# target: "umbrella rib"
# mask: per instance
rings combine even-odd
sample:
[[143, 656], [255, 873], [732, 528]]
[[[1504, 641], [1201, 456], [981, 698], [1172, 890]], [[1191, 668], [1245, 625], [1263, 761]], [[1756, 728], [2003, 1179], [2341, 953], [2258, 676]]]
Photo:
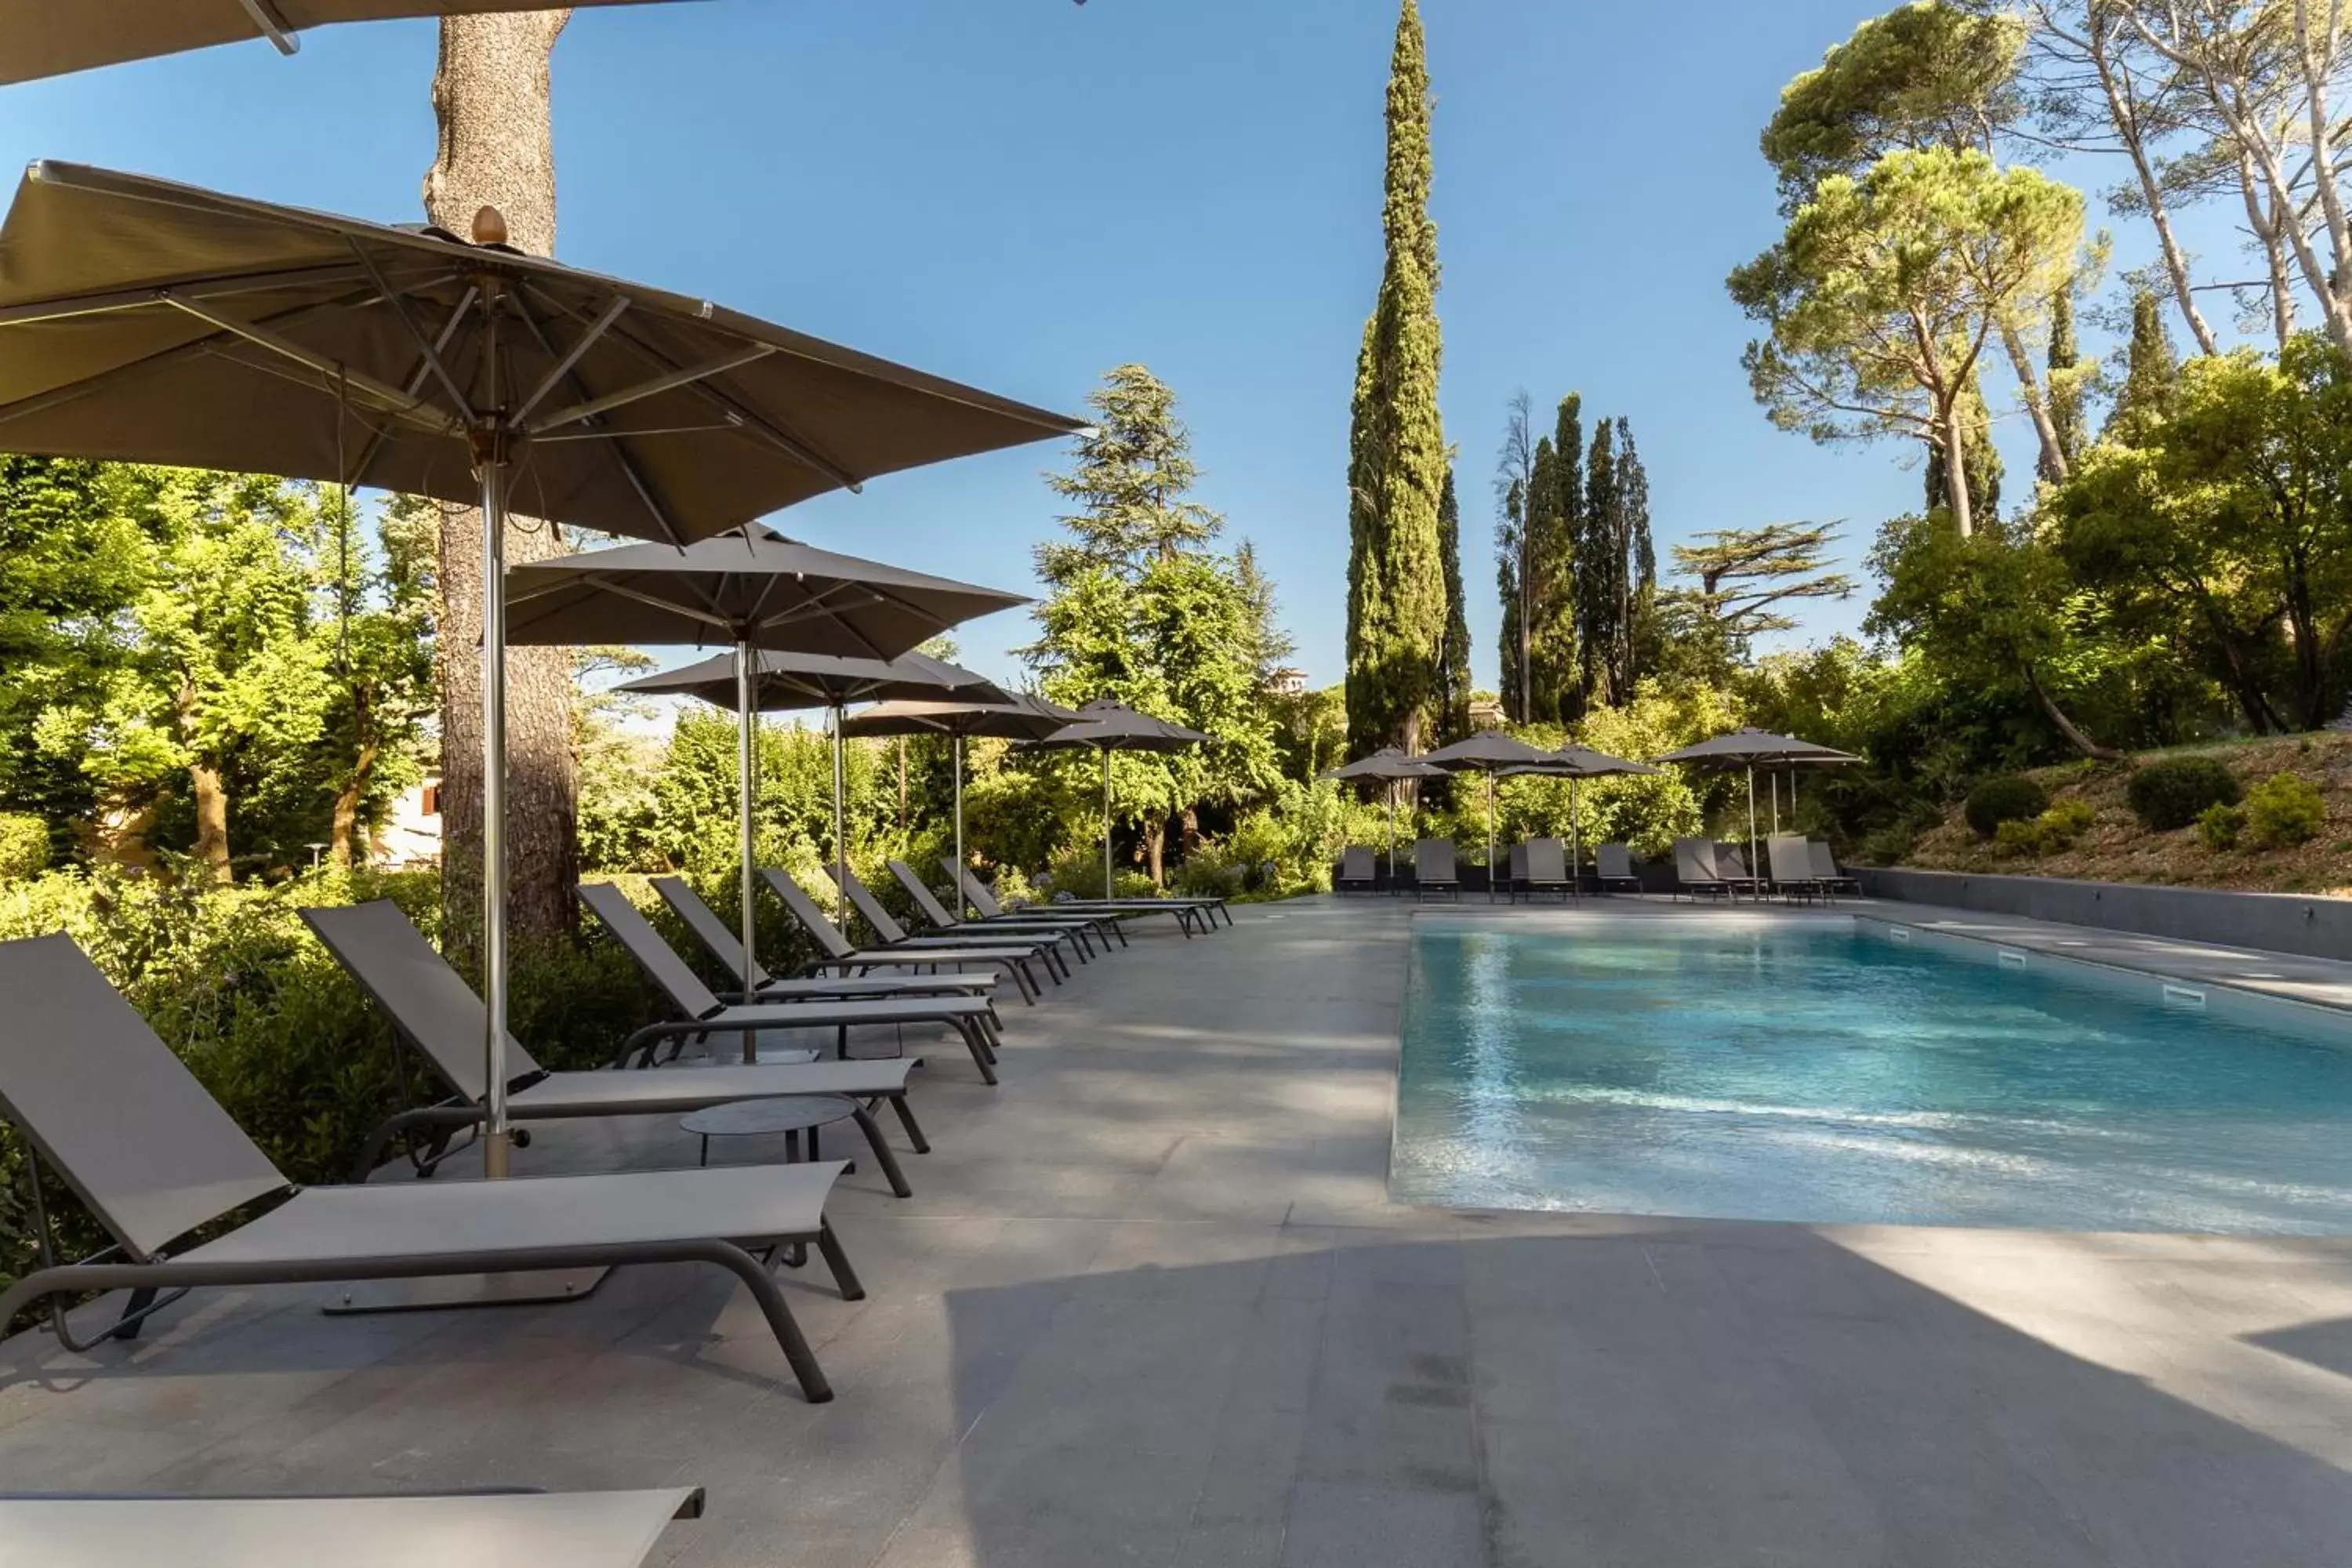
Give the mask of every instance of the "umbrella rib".
[[711, 377], [779, 353], [772, 344], [749, 343], [696, 365], [674, 369], [635, 386], [572, 405], [523, 426], [533, 437], [682, 387], [690, 387]]
[[527, 421], [531, 413], [558, 384], [571, 379], [573, 369], [582, 358], [631, 304], [627, 296], [616, 294], [606, 308], [543, 375], [538, 384], [514, 413], [513, 419], [520, 424]]
[[[650, 483], [619, 437], [640, 433], [618, 432], [609, 450], [627, 483], [671, 544], [683, 550], [688, 542], [667, 509], [656, 497]], [[555, 351], [546, 328], [526, 303], [530, 289], [519, 284], [509, 295], [517, 317], [523, 322], [543, 352], [553, 354]], [[577, 393], [585, 394], [588, 389], [574, 369], [567, 373], [565, 380]], [[598, 434], [593, 427], [575, 437], [550, 437], [550, 440], [585, 439]]]
[[[462, 420], [469, 426], [479, 421], [469, 400], [460, 388], [445, 364], [436, 343], [423, 331], [406, 308], [400, 292], [393, 289], [382, 272], [354, 237], [350, 242], [350, 248], [383, 297], [383, 300], [423, 356], [425, 367], [440, 382]], [[422, 391], [420, 386], [411, 386], [411, 396]]]
[[734, 623], [722, 615], [696, 609], [692, 606], [628, 587], [604, 574], [591, 574], [582, 580], [614, 596], [641, 604], [731, 633], [735, 629]]
[[[817, 470], [855, 493], [861, 492], [863, 481], [841, 465], [825, 457], [811, 444], [775, 423], [751, 411], [719, 388], [698, 381], [688, 389], [716, 405], [744, 426], [774, 444], [796, 460]], [[613, 334], [657, 364], [676, 370], [676, 362], [625, 328], [619, 328]]]
[[65, 297], [0, 308], [0, 327], [34, 324], [87, 315], [104, 314], [160, 305], [168, 291], [190, 299], [208, 299], [317, 283], [337, 283], [355, 280], [363, 275], [349, 265], [339, 263], [268, 272], [228, 274], [191, 279], [164, 285]]
[[[479, 296], [478, 286], [469, 285], [459, 298], [433, 342], [436, 353], [445, 352]], [[348, 475], [342, 476], [342, 481], [355, 487], [362, 483], [390, 437], [389, 430], [375, 430]], [[417, 395], [431, 370], [430, 363], [421, 358], [405, 380], [404, 390], [412, 396]]]
[[420, 400], [362, 371], [343, 365], [326, 355], [306, 348], [269, 328], [242, 321], [203, 303], [180, 297], [166, 289], [159, 292], [163, 301], [226, 332], [338, 381], [385, 405], [386, 411], [398, 416], [413, 416]]
[[241, 5], [261, 33], [282, 56], [291, 57], [299, 50], [299, 39], [270, 0], [238, 0]]

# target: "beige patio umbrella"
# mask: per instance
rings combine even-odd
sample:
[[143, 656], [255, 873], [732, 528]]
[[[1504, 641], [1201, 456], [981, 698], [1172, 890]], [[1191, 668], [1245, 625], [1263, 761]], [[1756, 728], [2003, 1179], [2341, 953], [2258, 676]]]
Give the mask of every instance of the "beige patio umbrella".
[[586, 272], [511, 249], [497, 212], [484, 208], [469, 241], [436, 230], [389, 227], [80, 165], [43, 162], [29, 170], [0, 229], [0, 450], [258, 472], [406, 491], [483, 507], [485, 1152], [489, 1173], [503, 1173], [508, 1157], [504, 867], [504, 521], [509, 503], [551, 521], [687, 545], [812, 496], [905, 468], [1072, 433], [1079, 423], [856, 353], [702, 301]]
[[[547, 0], [0, 0], [0, 84], [14, 83], [239, 41], [265, 38], [285, 56], [296, 53], [304, 29], [337, 23], [548, 9]], [[571, 5], [635, 4], [645, 0], [567, 0]]]

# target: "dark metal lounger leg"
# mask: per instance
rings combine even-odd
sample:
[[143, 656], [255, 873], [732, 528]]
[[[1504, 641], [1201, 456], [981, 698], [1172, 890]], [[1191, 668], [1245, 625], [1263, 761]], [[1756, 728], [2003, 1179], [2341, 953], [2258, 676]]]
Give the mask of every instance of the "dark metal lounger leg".
[[829, 1221], [822, 1222], [817, 1239], [819, 1247], [835, 1280], [842, 1298], [846, 1300], [862, 1300], [866, 1293]]
[[956, 1025], [985, 1083], [994, 1086], [998, 1081], [992, 1055], [977, 1032], [967, 1020], [958, 1020]]
[[869, 1112], [861, 1106], [853, 1113], [896, 1197], [906, 1198], [912, 1196], [911, 1188], [879, 1129]]
[[915, 1152], [925, 1154], [930, 1152], [930, 1147], [913, 1113], [907, 1096], [902, 1093], [889, 1098], [889, 1103], [905, 1131]]

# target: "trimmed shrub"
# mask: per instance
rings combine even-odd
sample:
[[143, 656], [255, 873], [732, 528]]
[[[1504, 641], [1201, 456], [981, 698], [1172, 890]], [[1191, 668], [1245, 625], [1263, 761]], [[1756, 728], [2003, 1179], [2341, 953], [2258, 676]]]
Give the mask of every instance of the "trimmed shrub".
[[2000, 852], [2039, 856], [2059, 852], [2072, 846], [2095, 819], [2095, 809], [2084, 801], [2071, 798], [2055, 803], [2034, 818], [2003, 820], [1995, 830], [1994, 844]]
[[2194, 824], [2210, 805], [2236, 805], [2243, 794], [2235, 777], [2222, 762], [2211, 757], [2184, 757], [2154, 763], [2133, 773], [2126, 788], [2126, 801], [2145, 826], [2157, 831], [2173, 831]]
[[1979, 837], [1993, 838], [2002, 823], [2036, 818], [2050, 806], [2048, 794], [2039, 784], [2022, 775], [2000, 775], [1983, 780], [1969, 792], [1964, 805], [1964, 818]]
[[2246, 813], [2242, 807], [2215, 803], [2199, 816], [2198, 824], [2200, 837], [2209, 847], [2217, 851], [2229, 850], [2236, 846], [2246, 826]]
[[2315, 784], [2292, 773], [2281, 773], [2262, 783], [2248, 795], [2244, 807], [2247, 837], [2258, 848], [2281, 848], [2303, 844], [2316, 837], [2326, 823], [2326, 798]]
[[24, 813], [0, 813], [0, 882], [34, 877], [47, 868], [50, 851], [49, 836], [41, 817]]

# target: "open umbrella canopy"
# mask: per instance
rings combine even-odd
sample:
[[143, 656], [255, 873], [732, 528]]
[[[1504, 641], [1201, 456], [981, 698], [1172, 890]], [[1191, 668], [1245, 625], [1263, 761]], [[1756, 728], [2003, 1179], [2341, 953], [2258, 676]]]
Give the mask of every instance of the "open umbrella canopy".
[[1638, 762], [1620, 758], [1570, 742], [1549, 753], [1544, 763], [1508, 766], [1499, 770], [1503, 776], [1534, 775], [1579, 778], [1621, 775], [1657, 775], [1664, 770]]
[[1553, 754], [1500, 731], [1487, 729], [1453, 744], [1422, 755], [1420, 762], [1451, 771], [1490, 770], [1514, 765], [1535, 766], [1552, 759]]
[[1339, 780], [1369, 780], [1378, 782], [1393, 782], [1449, 776], [1445, 769], [1432, 765], [1421, 758], [1410, 756], [1394, 747], [1386, 747], [1360, 760], [1322, 773], [1318, 777]]
[[[1013, 696], [975, 672], [916, 652], [884, 660], [759, 649], [752, 657], [750, 669], [754, 709], [762, 712], [841, 707], [856, 702], [953, 696], [978, 702], [1010, 703]], [[625, 682], [616, 689], [634, 693], [684, 695], [733, 710], [738, 700], [736, 659], [730, 653]]]
[[[286, 55], [296, 53], [300, 30], [334, 23], [543, 9], [546, 0], [0, 0], [0, 83], [13, 83], [238, 41], [266, 38]], [[574, 5], [639, 3], [635, 0], [570, 0]]]
[[1100, 698], [1079, 708], [1076, 719], [1038, 742], [1042, 746], [1059, 749], [1098, 748], [1107, 751], [1126, 750], [1169, 752], [1213, 741], [1213, 737], [1137, 710], [1110, 700]]
[[930, 376], [709, 304], [527, 256], [503, 244], [503, 223], [486, 208], [473, 243], [436, 230], [394, 228], [71, 163], [38, 163], [26, 173], [0, 233], [0, 450], [234, 469], [385, 488], [464, 504], [482, 500], [481, 467], [506, 466], [512, 507], [566, 524], [682, 545], [744, 525], [766, 512], [898, 469], [1075, 432], [1080, 423]]
[[661, 544], [629, 545], [517, 566], [508, 574], [508, 637], [511, 643], [727, 646], [743, 643], [757, 647], [891, 660], [962, 622], [1029, 602], [1026, 596], [957, 582], [812, 547], [759, 528], [705, 540], [681, 549]]
[[939, 700], [902, 699], [878, 703], [845, 721], [845, 733], [867, 736], [932, 735], [947, 737], [989, 737], [1024, 741], [1041, 741], [1078, 720], [1077, 712], [1030, 694], [1013, 692], [1007, 702], [993, 702], [959, 699]]
[[1803, 740], [1745, 727], [1656, 757], [1655, 762], [1736, 770], [1748, 767], [1769, 767], [1791, 763], [1838, 764], [1862, 762], [1859, 756]]

